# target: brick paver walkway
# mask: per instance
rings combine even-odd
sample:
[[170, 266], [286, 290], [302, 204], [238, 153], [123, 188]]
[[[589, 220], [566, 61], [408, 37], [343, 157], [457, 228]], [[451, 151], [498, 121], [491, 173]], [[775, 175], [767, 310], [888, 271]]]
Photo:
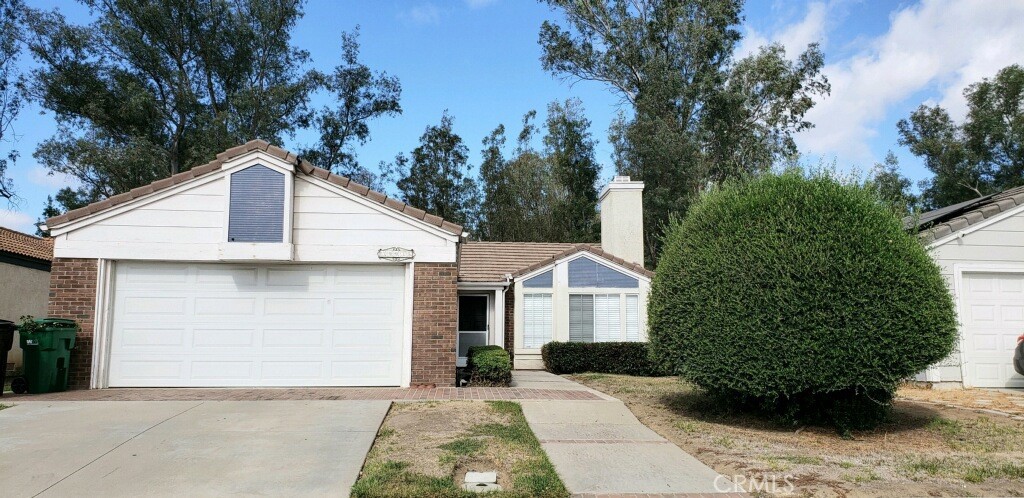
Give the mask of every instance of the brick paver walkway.
[[472, 387], [464, 388], [443, 387], [439, 388], [219, 388], [119, 388], [80, 390], [34, 395], [5, 395], [0, 400], [4, 402], [31, 401], [168, 401], [191, 400], [362, 400], [596, 400], [603, 399], [590, 391], [553, 389]]

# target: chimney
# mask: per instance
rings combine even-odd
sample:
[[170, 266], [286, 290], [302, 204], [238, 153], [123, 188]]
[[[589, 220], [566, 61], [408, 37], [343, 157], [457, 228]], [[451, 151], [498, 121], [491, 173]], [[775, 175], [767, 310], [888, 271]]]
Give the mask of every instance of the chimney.
[[617, 176], [601, 190], [599, 199], [601, 222], [601, 245], [603, 250], [627, 261], [644, 265], [644, 252], [642, 194], [645, 184], [641, 181], [631, 181], [629, 176]]

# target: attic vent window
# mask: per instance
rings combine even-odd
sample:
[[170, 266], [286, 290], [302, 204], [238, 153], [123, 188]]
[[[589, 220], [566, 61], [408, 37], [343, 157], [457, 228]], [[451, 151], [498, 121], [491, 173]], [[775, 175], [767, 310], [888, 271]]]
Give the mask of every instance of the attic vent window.
[[256, 165], [231, 174], [230, 181], [230, 197], [228, 235], [228, 242], [282, 243], [284, 239], [285, 175], [264, 166]]

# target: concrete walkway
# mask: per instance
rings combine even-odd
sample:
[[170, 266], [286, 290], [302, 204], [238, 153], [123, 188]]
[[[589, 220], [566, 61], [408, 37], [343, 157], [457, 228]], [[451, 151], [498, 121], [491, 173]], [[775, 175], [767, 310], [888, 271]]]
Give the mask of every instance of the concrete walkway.
[[[605, 399], [590, 401], [521, 401], [525, 417], [570, 492], [579, 495], [660, 494], [680, 495], [698, 493], [713, 493], [731, 489], [730, 481], [642, 424], [621, 401], [606, 395]], [[539, 371], [529, 382], [570, 383], [588, 389], [561, 377]]]
[[0, 412], [0, 479], [4, 496], [209, 496], [244, 495], [348, 496], [391, 403], [387, 401], [202, 401], [48, 402], [24, 401]]

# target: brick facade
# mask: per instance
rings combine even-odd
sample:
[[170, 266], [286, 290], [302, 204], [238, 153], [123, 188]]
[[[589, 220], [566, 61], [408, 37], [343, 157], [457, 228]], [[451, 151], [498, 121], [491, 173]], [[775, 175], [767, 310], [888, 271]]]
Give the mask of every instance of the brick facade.
[[90, 383], [93, 346], [93, 333], [98, 264], [96, 259], [55, 258], [51, 265], [48, 316], [75, 320], [81, 327], [71, 356], [69, 382], [69, 389], [87, 389]]
[[455, 378], [457, 322], [458, 318], [457, 303], [457, 265], [453, 263], [416, 263], [414, 271], [412, 351], [412, 385], [417, 386], [431, 385], [445, 387], [454, 385]]
[[514, 360], [514, 320], [515, 298], [514, 285], [510, 285], [505, 292], [504, 327], [504, 348], [509, 353], [510, 359]]

